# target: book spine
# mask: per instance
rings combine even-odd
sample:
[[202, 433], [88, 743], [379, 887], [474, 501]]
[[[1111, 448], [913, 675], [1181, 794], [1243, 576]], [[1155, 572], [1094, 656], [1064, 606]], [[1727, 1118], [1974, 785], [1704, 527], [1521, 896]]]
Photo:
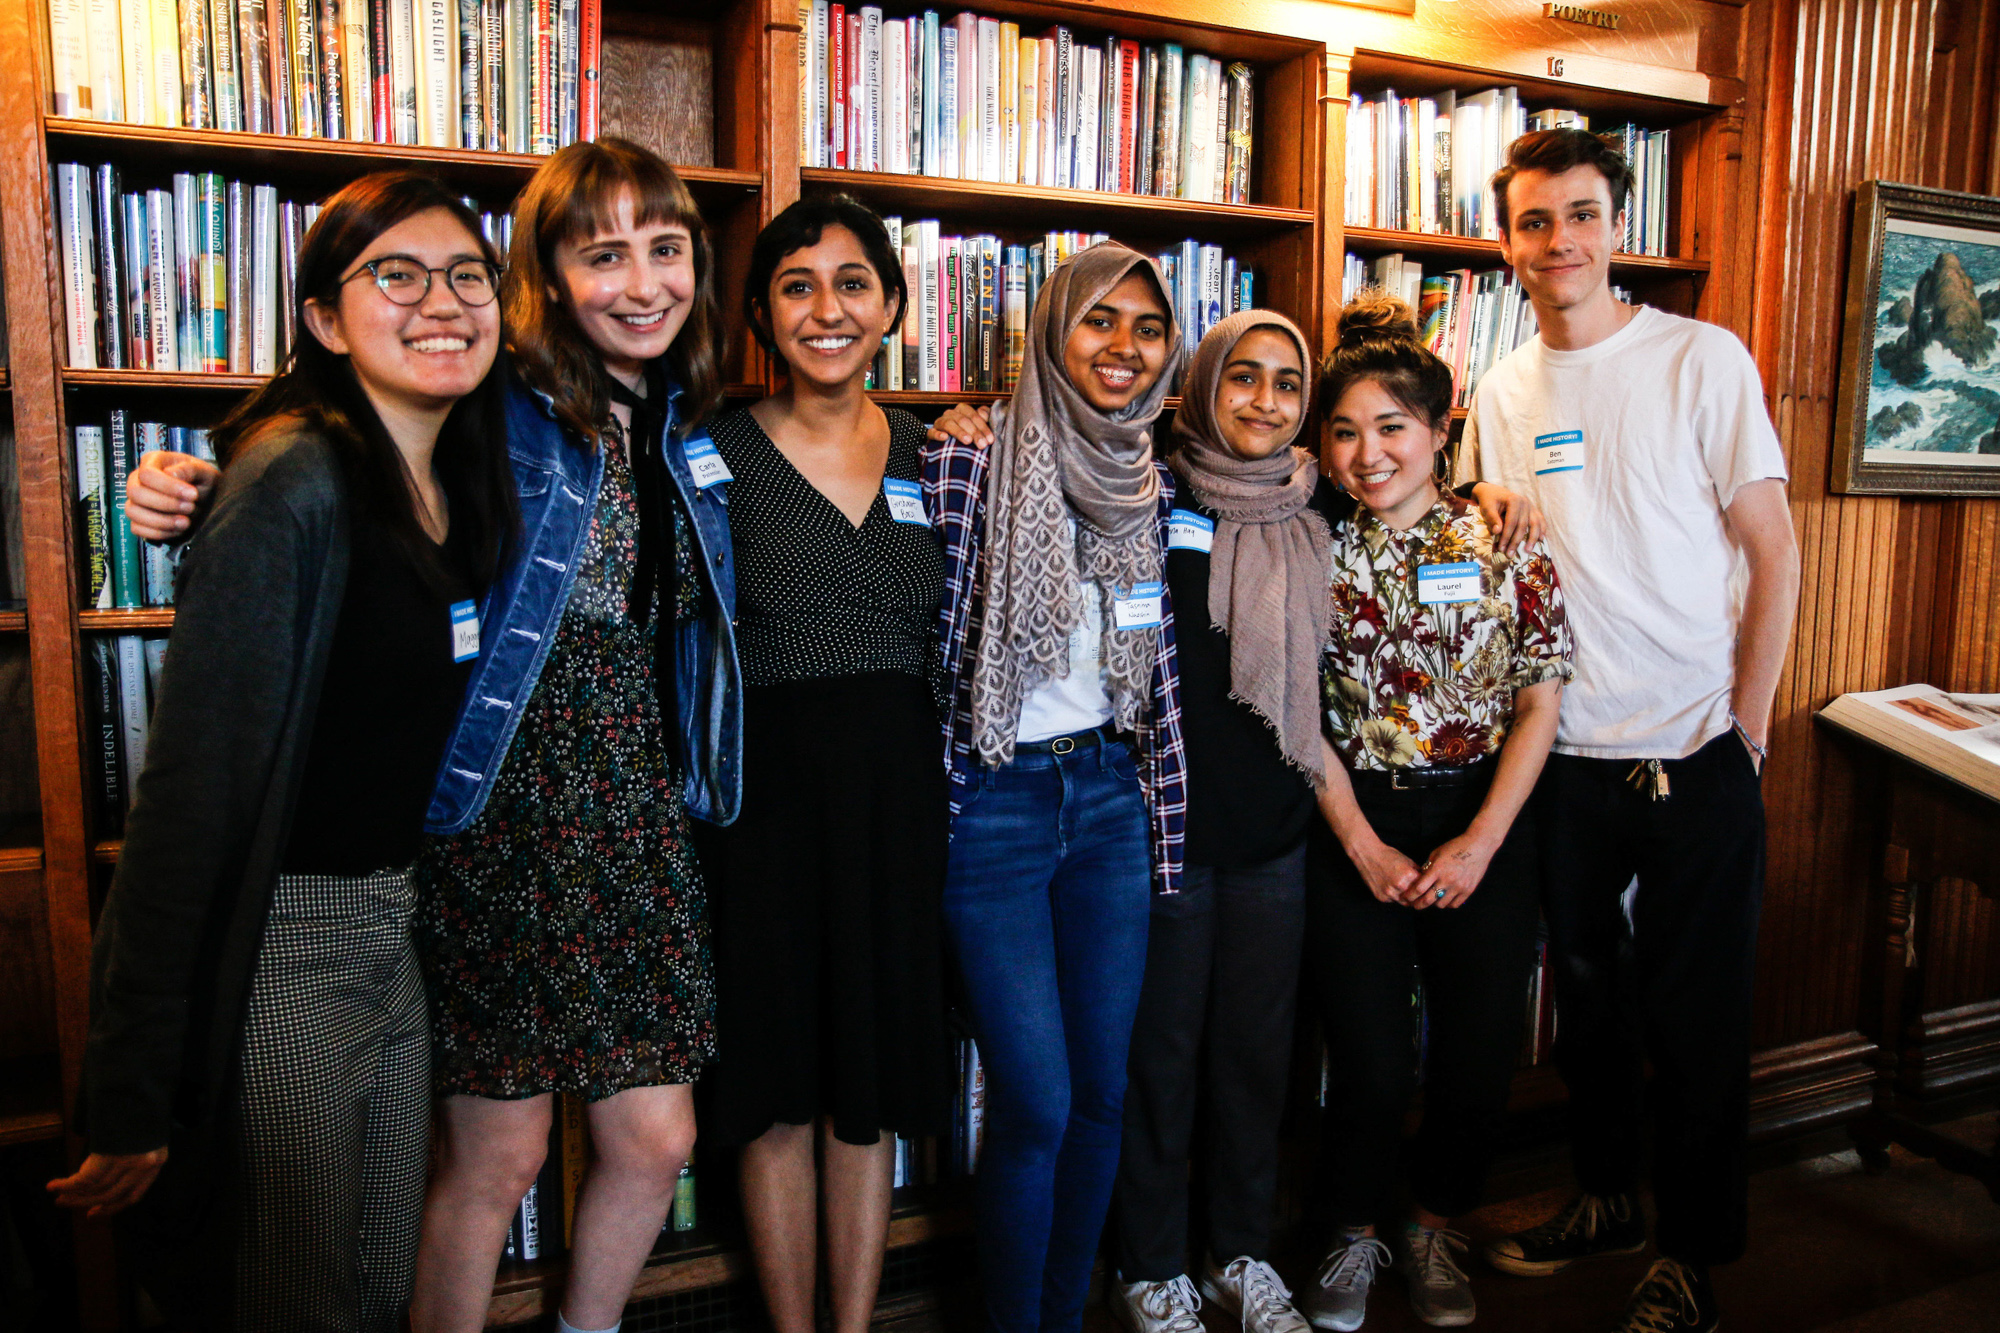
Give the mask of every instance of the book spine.
[[1083, 47], [1078, 50], [1081, 74], [1079, 81], [1072, 188], [1094, 190], [1099, 188], [1098, 163], [1100, 129], [1103, 52], [1097, 47]]
[[877, 6], [864, 6], [859, 11], [859, 46], [854, 56], [861, 99], [854, 118], [859, 127], [859, 138], [850, 145], [850, 164], [861, 170], [880, 172], [885, 169], [885, 115], [886, 111], [884, 53], [885, 32], [882, 11]]
[[901, 259], [909, 306], [901, 323], [901, 353], [902, 361], [901, 388], [918, 389], [922, 387], [922, 367], [924, 316], [923, 284], [924, 280], [921, 264], [921, 224], [904, 223], [901, 241]]
[[83, 0], [49, 0], [49, 35], [51, 55], [50, 109], [55, 116], [77, 118], [94, 118], [95, 100], [90, 81], [89, 60]]
[[1119, 174], [1114, 188], [1123, 193], [1136, 193], [1138, 173], [1138, 126], [1140, 118], [1139, 90], [1140, 86], [1140, 45], [1133, 41], [1122, 41], [1120, 45], [1119, 102], [1119, 142], [1118, 146]]
[[384, 0], [387, 22], [389, 58], [388, 66], [389, 96], [392, 141], [400, 146], [418, 144], [417, 36], [411, 6], [417, 0]]
[[425, 143], [438, 147], [457, 147], [460, 112], [457, 84], [458, 23], [456, 0], [422, 0], [424, 11], [423, 55], [425, 83], [420, 89], [425, 105]]
[[978, 179], [996, 183], [1001, 179], [1000, 168], [1003, 134], [1000, 90], [1001, 64], [998, 20], [981, 17], [975, 23], [978, 55], [977, 115], [978, 157]]
[[1230, 85], [1229, 155], [1224, 202], [1247, 205], [1252, 199], [1251, 172], [1254, 138], [1255, 74], [1247, 64], [1236, 62], [1229, 66], [1227, 73]]
[[477, 141], [490, 151], [506, 151], [507, 107], [506, 73], [504, 64], [505, 30], [503, 0], [475, 0], [476, 47], [475, 58], [477, 63], [475, 108], [477, 116]]
[[90, 745], [91, 782], [94, 789], [98, 815], [97, 830], [101, 835], [115, 835], [122, 831], [125, 804], [122, 793], [120, 744], [121, 736], [116, 651], [108, 636], [86, 635], [90, 714], [89, 723], [93, 730]]
[[182, 124], [191, 129], [215, 129], [210, 82], [206, 6], [203, 0], [179, 0], [179, 35], [178, 46], [181, 62], [181, 80], [183, 92]]
[[124, 120], [123, 83], [123, 58], [119, 48], [121, 28], [117, 0], [84, 0], [83, 13], [86, 68], [91, 99], [91, 117], [98, 120], [115, 122]]
[[1207, 144], [1200, 132], [1211, 110], [1206, 98], [1206, 56], [1196, 53], [1185, 58], [1182, 90], [1180, 99], [1179, 156], [1176, 166], [1176, 197], [1199, 200], [1207, 162]]
[[1115, 36], [1108, 36], [1101, 47], [1098, 86], [1098, 131], [1095, 137], [1096, 169], [1093, 188], [1108, 192], [1116, 192], [1120, 171], [1117, 153], [1123, 135], [1119, 117], [1120, 40]]
[[1075, 184], [1073, 167], [1078, 96], [1076, 54], [1073, 35], [1067, 27], [1059, 26], [1054, 29], [1055, 52], [1054, 65], [1056, 81], [1055, 116], [1056, 131], [1054, 185], [1060, 188], [1069, 188]]
[[1211, 134], [1211, 176], [1206, 197], [1211, 202], [1224, 201], [1227, 188], [1228, 142], [1230, 115], [1230, 86], [1220, 61], [1212, 59], [1209, 63], [1209, 78], [1214, 104], [1214, 122]]
[[510, 153], [531, 152], [533, 131], [532, 69], [534, 42], [533, 0], [501, 0], [505, 7], [506, 104], [508, 119], [507, 149]]
[[1038, 185], [1041, 152], [1039, 139], [1042, 91], [1040, 81], [1039, 39], [1024, 36], [1018, 40], [1017, 64], [1019, 81], [1017, 120], [1018, 124], [1018, 149], [1015, 181], [1022, 184]]
[[177, 313], [175, 299], [172, 198], [168, 191], [154, 189], [145, 194], [145, 290], [147, 302], [148, 368], [170, 372], [180, 369], [176, 344]]
[[134, 369], [149, 370], [156, 368], [153, 362], [152, 307], [148, 258], [149, 236], [147, 198], [141, 191], [119, 196], [119, 226], [120, 266], [126, 337], [126, 363]]
[[827, 108], [826, 104], [829, 6], [828, 0], [812, 0], [805, 34], [807, 57], [805, 72], [806, 151], [801, 165], [824, 167], [828, 165]]
[[282, 103], [287, 95], [284, 85], [274, 87], [273, 69], [287, 67], [281, 43], [276, 63], [271, 38], [271, 18], [267, 0], [236, 0], [235, 8], [239, 39], [244, 129], [257, 133], [279, 133], [279, 122], [274, 115], [274, 101]]
[[558, 90], [557, 103], [557, 140], [559, 148], [576, 142], [579, 111], [578, 92], [578, 79], [580, 67], [580, 15], [579, 0], [560, 0], [558, 8], [557, 73]]
[[579, 14], [578, 135], [581, 139], [595, 141], [601, 132], [602, 54], [602, 0], [581, 0]]
[[1021, 92], [1021, 74], [1019, 25], [1010, 21], [998, 24], [1000, 151], [997, 180], [1011, 185], [1020, 181], [1021, 145], [1020, 100]]
[[267, 375], [274, 373], [276, 366], [276, 323], [280, 315], [277, 305], [277, 201], [275, 187], [260, 184], [252, 190], [251, 246], [252, 250], [249, 295], [251, 314], [251, 373]]
[[104, 435], [106, 495], [109, 512], [108, 536], [111, 558], [112, 606], [121, 609], [136, 609], [144, 604], [143, 567], [137, 538], [125, 513], [127, 484], [134, 461], [133, 437], [129, 415], [125, 409], [111, 409]]
[[1024, 363], [1027, 312], [1027, 252], [1024, 246], [1006, 246], [1003, 278], [1002, 317], [1004, 344], [998, 388], [1001, 392], [1012, 392], [1017, 386]]
[[1181, 135], [1183, 116], [1182, 104], [1187, 67], [1182, 47], [1169, 43], [1161, 48], [1155, 137], [1154, 194], [1163, 197], [1178, 197], [1180, 193]]
[[230, 373], [248, 373], [250, 368], [250, 314], [245, 296], [247, 274], [244, 262], [247, 257], [247, 229], [250, 224], [248, 186], [239, 181], [228, 181], [225, 187], [225, 277], [227, 293], [225, 303], [227, 361]]
[[[903, 333], [909, 326], [909, 302], [906, 298], [898, 325], [888, 330], [874, 365], [873, 386], [891, 391], [903, 389]], [[905, 232], [901, 216], [891, 215], [882, 220], [897, 273], [905, 273], [903, 252]], [[858, 32], [858, 15], [850, 15], [849, 19]]]
[[79, 164], [59, 164], [54, 168], [68, 364], [72, 368], [95, 369], [98, 365], [98, 309], [92, 191], [89, 169]]
[[484, 39], [480, 0], [456, 0], [457, 33], [458, 139], [460, 146], [469, 149], [490, 149], [497, 146], [485, 141], [485, 114], [482, 96]]
[[372, 77], [374, 64], [366, 0], [335, 0], [330, 26], [338, 28], [340, 111], [341, 135], [350, 141], [367, 141], [373, 134]]
[[223, 179], [216, 173], [199, 173], [194, 177], [196, 196], [193, 210], [196, 224], [197, 335], [201, 370], [210, 373], [227, 372], [229, 348], [227, 318], [227, 204]]
[[882, 119], [880, 123], [880, 170], [906, 174], [913, 169], [910, 150], [908, 26], [900, 21], [891, 21], [884, 25], [880, 65], [882, 69]]
[[128, 809], [134, 796], [138, 779], [144, 768], [148, 728], [147, 683], [143, 640], [138, 635], [118, 635], [116, 640], [123, 767], [123, 792]]
[[849, 168], [850, 142], [848, 132], [849, 111], [846, 72], [850, 54], [848, 46], [848, 12], [845, 3], [831, 3], [828, 10], [827, 49], [824, 74], [827, 84], [825, 95], [828, 109], [826, 126], [828, 166], [835, 168]]
[[147, 76], [150, 86], [151, 124], [176, 128], [182, 123], [181, 56], [179, 48], [178, 12], [175, 0], [146, 0], [148, 17], [150, 62]]
[[556, 35], [557, 0], [533, 0], [534, 29], [533, 80], [530, 94], [532, 101], [531, 152], [540, 155], [552, 154], [557, 148], [556, 136], [557, 124], [555, 73], [557, 60]]
[[114, 583], [112, 571], [110, 498], [104, 449], [104, 427], [80, 424], [73, 429], [74, 457], [84, 546], [80, 572], [82, 576], [82, 604], [85, 609], [108, 610], [114, 606]]
[[923, 31], [921, 18], [912, 17], [904, 20], [891, 20], [902, 30], [900, 38], [903, 61], [899, 77], [905, 129], [904, 141], [898, 149], [903, 174], [920, 174], [924, 144], [923, 109], [924, 96], [922, 60]]
[[939, 287], [939, 326], [941, 342], [941, 390], [948, 393], [962, 392], [959, 338], [962, 312], [960, 308], [959, 265], [961, 254], [961, 237], [942, 237], [940, 241], [941, 273]]
[[980, 63], [976, 15], [966, 12], [954, 17], [957, 70], [955, 105], [955, 133], [958, 155], [958, 178], [975, 180], [980, 178], [982, 141], [979, 133]]
[[801, 168], [815, 166], [811, 124], [812, 18], [813, 9], [812, 0], [798, 0], [797, 119], [800, 132], [800, 164]]
[[999, 244], [997, 237], [983, 236], [978, 239], [979, 250], [977, 274], [978, 300], [978, 387], [983, 391], [994, 391], [998, 386], [1001, 351]]
[[107, 164], [96, 168], [91, 196], [94, 276], [94, 299], [97, 305], [98, 364], [107, 369], [124, 369], [127, 365], [128, 340], [125, 289], [120, 178], [117, 167]]
[[[147, 606], [165, 606], [173, 603], [173, 579], [176, 563], [172, 552], [160, 544], [142, 542], [138, 544], [142, 569], [143, 603]], [[168, 448], [167, 429], [161, 422], [141, 422], [134, 425], [134, 446], [132, 456], [135, 464], [149, 453]]]
[[225, 131], [241, 131], [244, 127], [242, 97], [242, 77], [239, 58], [233, 0], [208, 0], [204, 7], [208, 30], [209, 56], [211, 63], [214, 128]]
[[124, 121], [144, 125], [154, 123], [151, 74], [152, 48], [150, 0], [117, 0]]
[[923, 295], [922, 306], [920, 390], [932, 392], [940, 391], [943, 383], [941, 349], [943, 322], [942, 300], [941, 241], [937, 220], [919, 222], [919, 260]]
[[936, 10], [926, 10], [919, 21], [920, 43], [913, 57], [920, 71], [919, 107], [920, 153], [914, 166], [922, 175], [944, 176], [942, 149], [940, 95], [942, 86], [941, 21]]
[[960, 177], [960, 146], [957, 128], [958, 78], [958, 32], [955, 25], [939, 24], [940, 83], [937, 101], [937, 122], [940, 144], [939, 175], [950, 178]]

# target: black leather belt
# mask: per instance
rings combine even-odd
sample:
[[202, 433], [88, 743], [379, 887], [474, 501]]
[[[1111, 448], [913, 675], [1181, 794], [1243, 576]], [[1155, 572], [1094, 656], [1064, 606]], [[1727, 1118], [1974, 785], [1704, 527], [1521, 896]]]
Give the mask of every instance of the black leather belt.
[[1387, 771], [1371, 770], [1353, 770], [1351, 776], [1357, 789], [1406, 791], [1460, 787], [1488, 779], [1494, 769], [1494, 760], [1488, 759], [1471, 765], [1455, 766], [1425, 766], [1401, 768]]
[[1122, 740], [1122, 736], [1109, 721], [1091, 730], [1034, 742], [1016, 742], [1016, 753], [1064, 755]]

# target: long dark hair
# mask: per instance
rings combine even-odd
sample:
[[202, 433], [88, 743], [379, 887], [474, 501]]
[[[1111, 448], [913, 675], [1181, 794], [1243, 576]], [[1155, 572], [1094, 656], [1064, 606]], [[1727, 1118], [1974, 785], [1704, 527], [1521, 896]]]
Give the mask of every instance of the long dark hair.
[[[333, 352], [308, 329], [303, 316], [306, 301], [337, 305], [343, 276], [362, 252], [387, 230], [416, 215], [442, 208], [464, 227], [485, 257], [498, 267], [498, 254], [482, 237], [476, 216], [438, 181], [414, 171], [375, 172], [353, 181], [328, 198], [306, 236], [298, 258], [292, 348], [278, 374], [233, 409], [215, 429], [211, 441], [223, 460], [266, 428], [285, 419], [302, 423], [324, 436], [337, 451], [354, 505], [377, 519], [426, 576], [441, 582], [444, 572], [419, 519], [408, 467], [355, 375], [349, 357]], [[432, 459], [449, 500], [454, 530], [463, 524], [478, 583], [488, 583], [518, 525], [517, 491], [505, 443], [503, 352], [477, 387], [453, 406], [440, 431]]]
[[720, 320], [714, 289], [714, 262], [710, 240], [696, 201], [672, 167], [656, 154], [628, 140], [612, 137], [576, 143], [555, 153], [536, 173], [515, 202], [513, 233], [502, 294], [515, 368], [531, 386], [550, 396], [557, 416], [586, 441], [593, 442], [610, 413], [610, 381], [601, 359], [569, 311], [549, 294], [556, 283], [555, 247], [564, 242], [579, 243], [614, 226], [614, 209], [622, 192], [632, 191], [635, 226], [681, 224], [690, 234], [696, 283], [692, 307], [664, 357], [683, 391], [683, 414], [687, 425], [703, 419], [721, 403]]

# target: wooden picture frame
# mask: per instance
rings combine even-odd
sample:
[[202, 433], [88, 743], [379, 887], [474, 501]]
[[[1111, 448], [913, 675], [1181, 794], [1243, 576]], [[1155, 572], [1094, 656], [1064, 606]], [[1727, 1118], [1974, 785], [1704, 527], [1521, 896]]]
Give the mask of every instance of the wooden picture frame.
[[2000, 198], [1869, 180], [1856, 191], [1832, 469], [1832, 491], [1850, 494], [2000, 496]]

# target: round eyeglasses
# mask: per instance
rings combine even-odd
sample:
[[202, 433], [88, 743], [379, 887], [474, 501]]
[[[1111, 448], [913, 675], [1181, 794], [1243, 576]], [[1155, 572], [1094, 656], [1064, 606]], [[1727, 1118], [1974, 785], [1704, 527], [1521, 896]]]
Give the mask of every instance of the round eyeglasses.
[[387, 257], [365, 263], [345, 281], [351, 281], [366, 272], [390, 301], [401, 306], [414, 306], [422, 302], [430, 291], [433, 275], [440, 273], [445, 275], [449, 289], [460, 302], [469, 307], [485, 306], [493, 301], [497, 293], [497, 279], [493, 267], [482, 259], [463, 259], [441, 269], [429, 268], [407, 257]]

